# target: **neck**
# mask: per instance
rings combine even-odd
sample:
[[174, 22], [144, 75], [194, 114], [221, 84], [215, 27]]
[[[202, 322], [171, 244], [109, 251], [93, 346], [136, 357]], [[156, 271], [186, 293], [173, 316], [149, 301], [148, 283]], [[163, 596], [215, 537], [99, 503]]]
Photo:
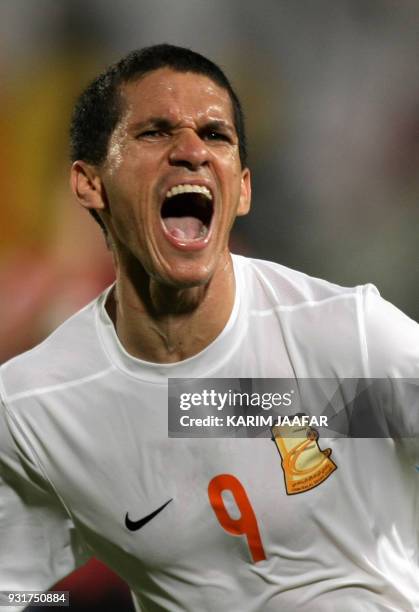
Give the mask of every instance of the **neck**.
[[206, 285], [186, 288], [177, 288], [161, 284], [147, 275], [143, 268], [133, 271], [129, 265], [118, 265], [116, 289], [109, 301], [107, 307], [116, 329], [117, 334], [125, 349], [132, 355], [148, 361], [162, 363], [171, 363], [183, 360], [200, 352], [220, 334], [227, 322], [234, 304], [235, 286], [233, 266], [230, 254], [226, 252], [213, 276]]

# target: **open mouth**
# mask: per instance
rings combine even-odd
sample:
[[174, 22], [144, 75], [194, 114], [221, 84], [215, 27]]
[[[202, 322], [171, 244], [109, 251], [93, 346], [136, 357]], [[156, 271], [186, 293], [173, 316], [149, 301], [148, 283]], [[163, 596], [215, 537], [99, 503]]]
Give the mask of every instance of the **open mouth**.
[[213, 200], [212, 195], [207, 187], [199, 185], [182, 184], [172, 187], [167, 193], [161, 209], [161, 216], [163, 224], [168, 234], [177, 240], [182, 242], [203, 241], [208, 235], [213, 215]]

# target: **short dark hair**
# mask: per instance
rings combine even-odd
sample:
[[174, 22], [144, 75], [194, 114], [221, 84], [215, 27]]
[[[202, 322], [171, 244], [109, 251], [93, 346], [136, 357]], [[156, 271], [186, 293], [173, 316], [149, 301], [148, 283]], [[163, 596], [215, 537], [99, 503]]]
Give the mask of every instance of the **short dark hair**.
[[[243, 168], [247, 166], [247, 151], [244, 116], [240, 101], [231, 84], [220, 67], [202, 55], [187, 48], [166, 44], [159, 44], [132, 51], [117, 62], [110, 66], [90, 83], [77, 100], [72, 116], [70, 132], [71, 161], [82, 160], [97, 166], [106, 160], [109, 139], [119, 120], [123, 109], [120, 93], [120, 86], [125, 83], [134, 81], [146, 74], [164, 67], [169, 67], [179, 72], [190, 72], [205, 75], [227, 91], [232, 102], [234, 123], [238, 138], [240, 162]], [[104, 225], [96, 211], [91, 211], [92, 215], [106, 232]]]
[[224, 72], [214, 63], [200, 54], [189, 49], [167, 44], [160, 44], [132, 51], [93, 80], [82, 93], [76, 103], [71, 122], [70, 135], [71, 157], [72, 161], [81, 160], [97, 165], [106, 160], [109, 139], [120, 118], [122, 110], [120, 91], [121, 84], [133, 81], [148, 73], [167, 66], [179, 72], [191, 72], [205, 75], [227, 91], [232, 102], [234, 123], [238, 135], [240, 160], [243, 168], [247, 166], [247, 152], [243, 111], [239, 100]]

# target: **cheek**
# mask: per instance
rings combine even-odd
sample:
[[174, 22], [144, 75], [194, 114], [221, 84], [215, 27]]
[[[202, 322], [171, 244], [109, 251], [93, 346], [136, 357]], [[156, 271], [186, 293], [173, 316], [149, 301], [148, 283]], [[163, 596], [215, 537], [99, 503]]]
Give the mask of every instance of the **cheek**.
[[218, 161], [220, 169], [224, 176], [225, 180], [236, 180], [240, 178], [242, 172], [241, 163], [237, 147], [228, 147], [220, 153], [218, 157]]
[[230, 200], [230, 205], [234, 205], [239, 199], [241, 194], [242, 180], [242, 173], [241, 166], [238, 164], [225, 163], [222, 169], [222, 188], [226, 197]]
[[108, 196], [111, 213], [115, 215], [124, 211], [133, 211], [138, 208], [138, 202], [140, 201], [142, 188], [144, 181], [144, 172], [140, 173], [133, 164], [123, 161], [119, 167], [113, 166], [113, 172], [108, 174], [108, 179], [105, 183], [106, 192]]
[[224, 164], [228, 164], [236, 170], [241, 170], [241, 165], [238, 145], [233, 145], [227, 144], [223, 152]]
[[241, 170], [241, 163], [238, 148], [234, 146], [234, 149], [230, 150], [229, 153], [228, 158], [230, 163], [235, 166], [235, 170], [238, 172], [242, 171]]

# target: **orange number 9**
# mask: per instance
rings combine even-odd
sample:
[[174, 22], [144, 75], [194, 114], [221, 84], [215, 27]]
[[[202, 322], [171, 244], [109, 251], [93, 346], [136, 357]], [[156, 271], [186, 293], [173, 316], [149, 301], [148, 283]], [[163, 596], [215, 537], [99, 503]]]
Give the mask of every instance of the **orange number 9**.
[[[257, 562], [266, 559], [266, 557], [260, 535], [257, 520], [246, 492], [243, 486], [237, 478], [230, 474], [222, 474], [213, 478], [210, 482], [208, 488], [209, 501], [214, 511], [221, 526], [229, 533], [233, 535], [246, 535], [253, 562]], [[240, 518], [236, 519], [232, 518], [228, 513], [223, 501], [222, 494], [223, 490], [230, 490], [241, 513]]]

